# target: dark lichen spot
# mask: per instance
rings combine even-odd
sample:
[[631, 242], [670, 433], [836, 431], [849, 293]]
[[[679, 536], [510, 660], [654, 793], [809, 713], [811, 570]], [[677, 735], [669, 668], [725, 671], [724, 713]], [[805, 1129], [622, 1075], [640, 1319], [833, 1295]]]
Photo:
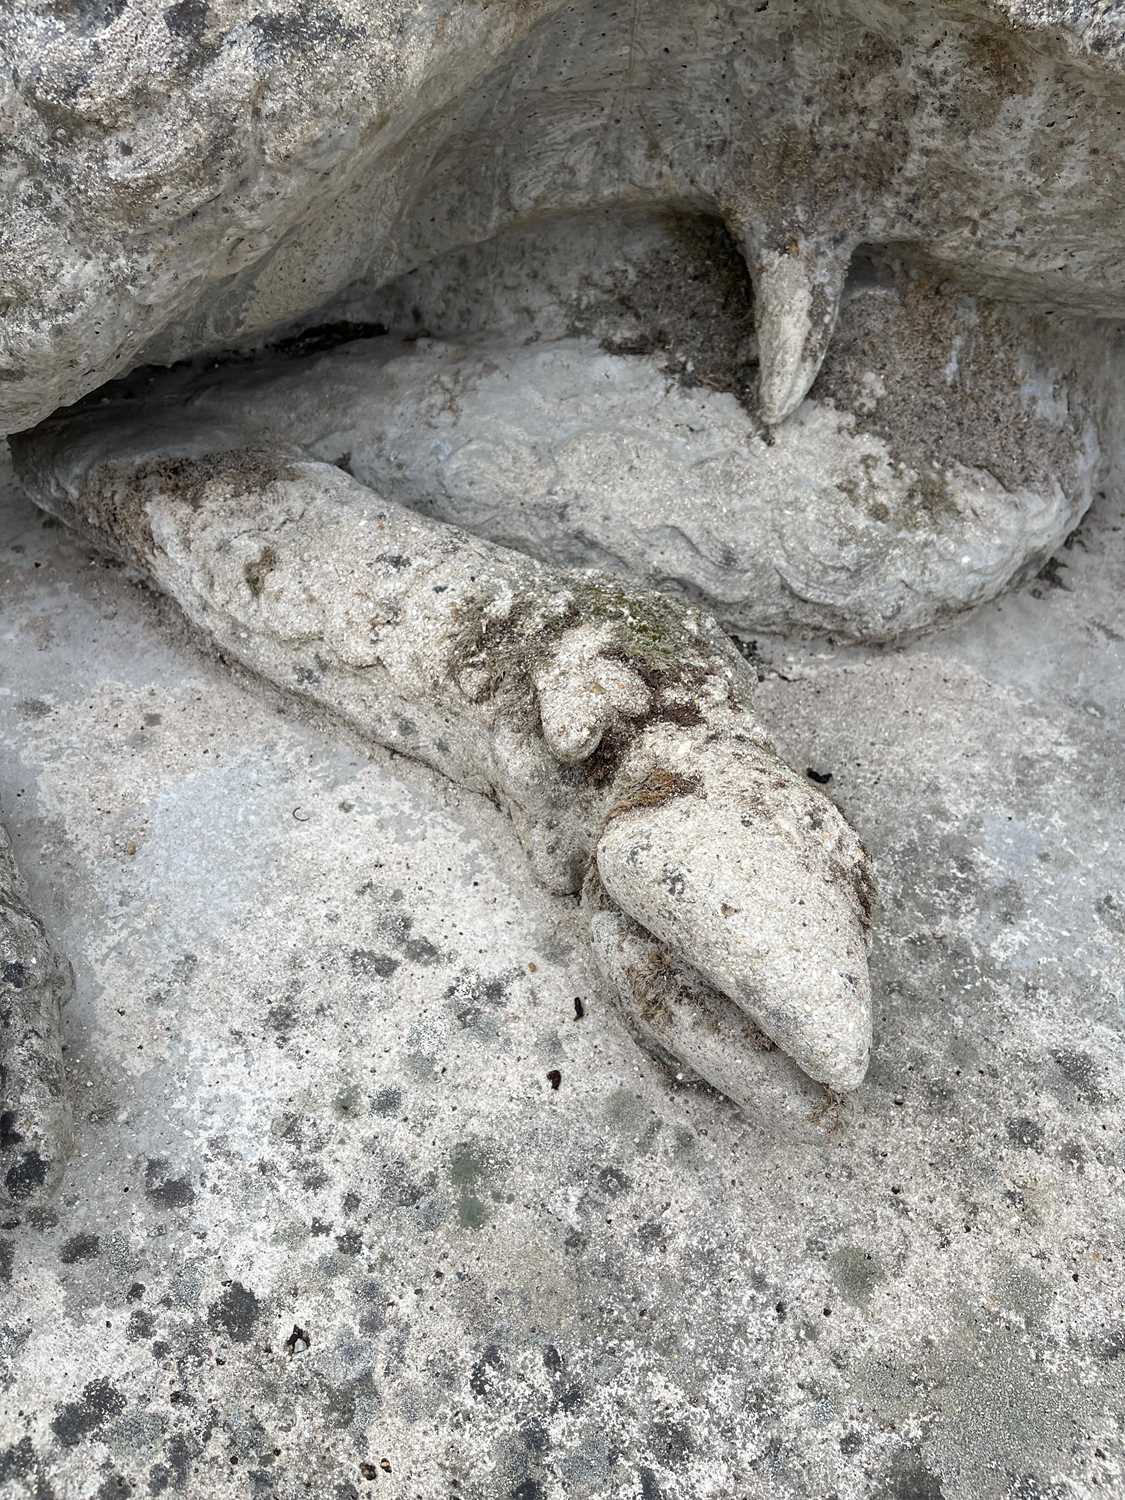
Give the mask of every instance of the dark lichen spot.
[[126, 1405], [125, 1397], [103, 1376], [88, 1383], [77, 1400], [60, 1406], [51, 1423], [52, 1429], [63, 1447], [72, 1447], [101, 1428], [107, 1420], [122, 1413]]
[[609, 1199], [615, 1199], [630, 1188], [632, 1184], [628, 1176], [616, 1167], [612, 1166], [604, 1166], [598, 1173], [597, 1180], [600, 1191]]
[[402, 1104], [402, 1092], [399, 1088], [389, 1086], [381, 1089], [375, 1094], [372, 1104], [373, 1112], [381, 1116], [388, 1116], [398, 1112]]
[[694, 1451], [694, 1444], [687, 1429], [680, 1424], [670, 1420], [664, 1420], [655, 1424], [651, 1430], [650, 1439], [650, 1447], [653, 1454], [666, 1467], [680, 1467]]
[[502, 1362], [499, 1348], [494, 1343], [486, 1346], [472, 1368], [469, 1381], [470, 1389], [477, 1397], [486, 1398], [493, 1393], [496, 1382], [496, 1372], [500, 1369]]
[[163, 18], [169, 32], [192, 47], [196, 47], [203, 41], [209, 17], [208, 6], [205, 0], [178, 0], [163, 12]]
[[1106, 1361], [1114, 1361], [1125, 1355], [1125, 1323], [1104, 1332], [1095, 1339], [1094, 1346], [1099, 1358]]
[[15, 1248], [15, 1242], [7, 1239], [0, 1239], [0, 1282], [10, 1283], [14, 1266]]
[[19, 701], [16, 705], [16, 711], [21, 718], [28, 720], [40, 720], [49, 716], [52, 711], [50, 705], [40, 699], [34, 698], [28, 698]]
[[932, 1472], [915, 1452], [899, 1455], [888, 1476], [886, 1490], [891, 1500], [945, 1500], [945, 1493], [939, 1476]]
[[355, 949], [349, 955], [349, 967], [354, 975], [368, 977], [389, 978], [400, 966], [400, 961], [389, 955], [376, 953], [369, 950]]
[[1083, 1100], [1093, 1106], [1100, 1106], [1106, 1102], [1105, 1094], [1099, 1085], [1099, 1072], [1097, 1064], [1088, 1054], [1075, 1050], [1059, 1049], [1052, 1052], [1052, 1058], [1065, 1079], [1071, 1084]]
[[209, 1326], [223, 1333], [234, 1343], [244, 1344], [248, 1342], [261, 1315], [261, 1307], [254, 1293], [236, 1280], [224, 1289], [222, 1295], [208, 1308], [207, 1319]]
[[[49, 1167], [37, 1149], [32, 1148], [24, 1153], [5, 1173], [5, 1183], [10, 1200], [16, 1204], [23, 1203], [36, 1192], [44, 1187], [48, 1179]], [[22, 1139], [17, 1134], [16, 1141]]]
[[652, 1469], [648, 1467], [641, 1467], [638, 1472], [638, 1478], [640, 1490], [640, 1500], [664, 1500], [664, 1496]]
[[195, 1201], [195, 1192], [187, 1176], [169, 1177], [169, 1162], [164, 1159], [150, 1159], [146, 1165], [145, 1190], [146, 1197], [162, 1210], [172, 1210], [186, 1207]]
[[0, 1450], [0, 1485], [18, 1479], [27, 1479], [32, 1475], [36, 1467], [36, 1455], [29, 1436], [24, 1436], [15, 1444]]
[[[347, 23], [339, 13], [327, 6], [313, 4], [310, 0], [303, 0], [298, 4], [279, 14], [260, 13], [252, 18], [250, 23], [259, 37], [259, 50], [264, 63], [269, 64], [304, 55], [314, 48], [330, 47], [339, 52], [364, 38], [365, 30]], [[298, 336], [274, 347], [289, 353]], [[317, 330], [309, 330], [310, 335], [338, 325], [328, 324]], [[343, 340], [334, 337], [324, 348]], [[309, 353], [311, 348], [305, 347], [298, 352]]]
[[1021, 1116], [1008, 1119], [1005, 1123], [1006, 1132], [1010, 1142], [1019, 1148], [1040, 1151], [1046, 1138], [1041, 1124], [1030, 1117]]
[[139, 1342], [151, 1338], [155, 1330], [156, 1325], [154, 1316], [143, 1309], [135, 1308], [130, 1315], [126, 1328], [126, 1337], [131, 1342]]
[[65, 1266], [95, 1259], [99, 1255], [100, 1238], [96, 1233], [80, 1232], [66, 1240], [60, 1251], [60, 1260]]

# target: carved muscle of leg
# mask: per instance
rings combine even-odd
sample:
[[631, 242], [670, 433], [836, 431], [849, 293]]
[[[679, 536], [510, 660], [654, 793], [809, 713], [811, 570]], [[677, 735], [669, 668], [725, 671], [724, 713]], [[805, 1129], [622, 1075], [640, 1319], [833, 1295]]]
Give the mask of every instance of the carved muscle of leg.
[[596, 960], [635, 1030], [740, 1103], [768, 1099], [804, 1114], [829, 1091], [852, 1090], [864, 1077], [870, 1042], [870, 1000], [866, 956], [872, 881], [863, 848], [832, 802], [778, 760], [749, 710], [751, 672], [710, 619], [667, 597], [592, 573], [556, 570], [388, 503], [336, 467], [247, 447], [240, 433], [215, 421], [189, 428], [180, 414], [161, 435], [159, 415], [126, 401], [59, 418], [12, 442], [18, 470], [39, 503], [148, 576], [226, 656], [331, 711], [372, 740], [423, 761], [506, 808], [539, 881], [555, 892], [583, 892]]
[[60, 1178], [70, 1138], [70, 1115], [64, 1088], [59, 1021], [61, 1007], [70, 992], [70, 968], [54, 953], [40, 921], [28, 907], [26, 889], [17, 870], [7, 835], [0, 826], [0, 1207], [21, 1210], [53, 1191]]

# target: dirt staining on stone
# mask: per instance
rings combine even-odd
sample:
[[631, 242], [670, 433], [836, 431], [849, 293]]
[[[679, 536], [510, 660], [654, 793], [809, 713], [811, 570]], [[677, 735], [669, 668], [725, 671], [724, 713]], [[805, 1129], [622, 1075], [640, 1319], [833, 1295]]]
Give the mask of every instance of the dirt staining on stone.
[[244, 572], [247, 584], [252, 595], [259, 597], [263, 591], [266, 579], [276, 566], [278, 559], [276, 551], [272, 545], [266, 545], [262, 549], [257, 558], [245, 565]]
[[647, 772], [643, 779], [612, 806], [606, 816], [606, 823], [637, 810], [662, 806], [675, 798], [690, 795], [700, 790], [701, 782], [699, 778], [661, 767], [654, 767]]
[[637, 327], [632, 335], [603, 336], [601, 343], [606, 352], [618, 355], [660, 355], [665, 371], [686, 388], [702, 386], [734, 395], [747, 409], [753, 409], [757, 364], [752, 284], [741, 251], [720, 219], [676, 215], [668, 218], [666, 243], [649, 255], [633, 275], [617, 273], [607, 294], [576, 299], [571, 314], [571, 331], [581, 336], [611, 317], [616, 321], [626, 318]]

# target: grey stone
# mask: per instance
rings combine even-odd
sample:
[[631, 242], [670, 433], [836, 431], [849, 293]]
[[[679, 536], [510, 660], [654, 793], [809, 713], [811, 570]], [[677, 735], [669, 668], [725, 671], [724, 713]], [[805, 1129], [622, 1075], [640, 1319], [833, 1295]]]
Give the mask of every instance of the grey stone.
[[[317, 336], [257, 360], [127, 381], [138, 421], [176, 423], [181, 408], [228, 426], [232, 412], [262, 446], [295, 443], [403, 505], [557, 564], [608, 567], [703, 602], [725, 628], [744, 634], [800, 630], [862, 640], [893, 639], [931, 629], [1037, 571], [1073, 530], [1097, 492], [1121, 480], [1122, 362], [1116, 329], [976, 299], [886, 257], [857, 263], [831, 349], [813, 394], [787, 423], [769, 433], [753, 413], [744, 375], [753, 347], [751, 299], [714, 240], [678, 223], [600, 220], [596, 227], [568, 223], [456, 254], [379, 293], [352, 296], [323, 336], [346, 336], [371, 323], [432, 332], [352, 339], [327, 352], [300, 354]], [[669, 266], [695, 293], [679, 310]], [[105, 394], [73, 422], [103, 423]]]
[[60, 1026], [61, 1010], [72, 988], [70, 970], [51, 945], [42, 923], [29, 907], [26, 888], [18, 873], [7, 834], [0, 824], [0, 1210], [18, 1217], [51, 1197], [60, 1183], [71, 1140], [71, 1114], [64, 1083]]
[[[874, 892], [866, 855], [854, 834], [819, 788], [779, 763], [749, 707], [754, 674], [710, 619], [666, 597], [592, 572], [559, 572], [396, 507], [336, 467], [287, 456], [281, 447], [228, 446], [231, 433], [189, 401], [179, 420], [144, 403], [100, 404], [73, 421], [63, 416], [12, 442], [18, 472], [34, 499], [167, 592], [221, 654], [330, 713], [366, 738], [423, 762], [499, 803], [510, 818], [536, 877], [551, 891], [574, 892], [594, 878], [613, 903], [734, 1004], [709, 1012], [722, 1044], [701, 1060], [693, 1028], [665, 1025], [660, 1044], [738, 1100], [754, 1097], [746, 1069], [774, 1067], [773, 1049], [748, 1036], [741, 1011], [812, 1078], [838, 1093], [857, 1087], [866, 1070], [872, 1037], [866, 954]], [[649, 1011], [664, 1001], [640, 983], [618, 986], [621, 1005]], [[606, 964], [606, 979], [620, 980], [621, 965]]]
[[1125, 712], [1125, 520], [1120, 499], [1100, 500], [1047, 577], [900, 651], [759, 641], [757, 711], [791, 764], [818, 772], [871, 851], [883, 897], [871, 955], [878, 1041], [867, 1078], [815, 1143], [780, 1128], [773, 1104], [739, 1110], [657, 1067], [618, 1030], [609, 996], [584, 958], [584, 914], [530, 879], [513, 827], [499, 809], [420, 765], [366, 744], [201, 650], [172, 607], [5, 488], [0, 512], [0, 796], [33, 906], [76, 967], [76, 993], [64, 1016], [68, 1081], [79, 1124], [73, 1163], [55, 1207], [0, 1235], [7, 1284], [0, 1459], [5, 1494], [205, 1494], [231, 1500], [268, 1483], [275, 1494], [471, 1496], [610, 1494], [897, 1497], [996, 1500], [1038, 1494], [1113, 1495], [1125, 1474], [1120, 1266], [1125, 1075], [1120, 1037], [1125, 876], [1120, 743]]
[[0, 430], [19, 430], [146, 359], [164, 360], [260, 337], [304, 318], [357, 279], [381, 285], [431, 257], [526, 222], [613, 205], [671, 204], [722, 219], [743, 248], [756, 289], [764, 415], [775, 422], [800, 402], [826, 350], [849, 257], [860, 244], [902, 244], [956, 272], [972, 289], [1101, 316], [1120, 316], [1122, 35], [1112, 12], [1094, 4], [1015, 0], [915, 4], [773, 0], [746, 10], [691, 13], [664, 0], [644, 12], [540, 0], [516, 9], [470, 3], [449, 16], [425, 0], [341, 0], [336, 4], [136, 0], [58, 8], [25, 0], [0, 17], [6, 80], [4, 161], [9, 206], [0, 253], [5, 373]]

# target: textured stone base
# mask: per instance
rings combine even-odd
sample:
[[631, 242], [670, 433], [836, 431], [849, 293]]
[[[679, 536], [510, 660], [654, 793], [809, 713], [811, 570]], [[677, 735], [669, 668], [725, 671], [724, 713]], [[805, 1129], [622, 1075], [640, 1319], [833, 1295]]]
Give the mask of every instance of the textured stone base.
[[762, 648], [761, 710], [790, 761], [824, 776], [876, 856], [884, 907], [873, 957], [881, 1041], [867, 1082], [822, 1149], [802, 1148], [705, 1091], [675, 1085], [618, 1033], [577, 953], [576, 909], [530, 884], [510, 827], [490, 806], [401, 759], [352, 747], [205, 659], [176, 633], [174, 614], [9, 494], [0, 515], [0, 795], [35, 906], [76, 964], [78, 990], [63, 1023], [80, 1146], [57, 1209], [0, 1235], [0, 1263], [9, 1278], [0, 1425], [0, 1488], [11, 1494], [246, 1496], [688, 1497], [994, 1497], [1115, 1494], [1124, 1480], [1119, 1243], [1122, 1235], [1122, 938], [1125, 914], [1120, 738], [1125, 715], [1125, 516], [1101, 505], [1043, 580], [932, 641], [896, 653]]

